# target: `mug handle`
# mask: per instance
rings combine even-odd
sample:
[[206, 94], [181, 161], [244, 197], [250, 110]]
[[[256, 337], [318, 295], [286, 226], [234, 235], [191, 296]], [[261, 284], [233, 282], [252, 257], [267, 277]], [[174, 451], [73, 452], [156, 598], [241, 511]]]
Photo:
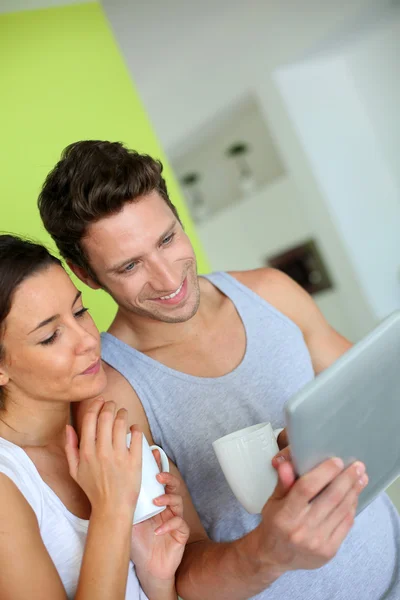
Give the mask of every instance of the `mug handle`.
[[157, 445], [153, 445], [149, 447], [151, 451], [152, 451], [156, 449], [160, 452], [162, 472], [170, 472], [169, 461], [169, 460], [164, 450]]

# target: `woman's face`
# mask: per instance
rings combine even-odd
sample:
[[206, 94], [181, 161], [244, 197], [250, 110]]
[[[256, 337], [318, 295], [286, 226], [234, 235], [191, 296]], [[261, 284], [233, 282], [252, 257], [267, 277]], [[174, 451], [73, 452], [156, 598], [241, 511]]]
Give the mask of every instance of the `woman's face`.
[[15, 292], [10, 313], [6, 319], [2, 344], [6, 352], [0, 366], [0, 383], [6, 386], [8, 399], [29, 398], [42, 401], [77, 401], [97, 396], [105, 389], [106, 377], [100, 361], [101, 350], [99, 333], [90, 315], [83, 306], [81, 296], [64, 269], [54, 264], [25, 280]]

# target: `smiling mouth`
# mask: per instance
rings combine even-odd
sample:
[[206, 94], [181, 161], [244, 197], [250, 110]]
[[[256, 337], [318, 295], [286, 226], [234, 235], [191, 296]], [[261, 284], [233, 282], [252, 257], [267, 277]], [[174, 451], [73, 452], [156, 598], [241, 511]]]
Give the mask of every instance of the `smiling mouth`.
[[171, 294], [166, 296], [160, 297], [157, 299], [164, 300], [168, 300], [176, 297], [180, 292], [181, 291], [184, 284], [184, 281], [183, 281], [179, 288], [174, 292]]
[[159, 304], [168, 305], [174, 306], [180, 304], [185, 298], [187, 293], [188, 287], [187, 278], [186, 276], [178, 289], [170, 294], [163, 296], [155, 298], [151, 298], [150, 300]]

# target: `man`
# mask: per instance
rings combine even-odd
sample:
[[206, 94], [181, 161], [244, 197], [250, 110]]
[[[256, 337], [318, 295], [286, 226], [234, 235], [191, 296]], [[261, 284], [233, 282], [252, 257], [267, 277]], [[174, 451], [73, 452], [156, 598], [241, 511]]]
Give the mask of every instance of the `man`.
[[286, 400], [348, 349], [350, 344], [328, 325], [310, 297], [290, 279], [271, 268], [198, 277], [193, 249], [168, 195], [159, 162], [131, 151], [116, 142], [84, 141], [69, 146], [45, 183], [38, 202], [42, 219], [74, 273], [90, 287], [107, 290], [119, 307], [108, 333], [103, 334], [103, 355], [109, 381], [107, 398], [128, 409], [130, 420], [141, 425], [149, 440], [161, 445], [176, 464], [191, 493], [185, 495], [185, 515], [192, 532], [178, 576], [178, 591], [185, 600], [229, 599], [242, 600], [253, 596], [259, 599], [371, 599], [400, 597], [396, 556], [399, 519], [387, 497], [382, 495], [353, 522], [359, 493], [368, 482], [363, 465], [358, 463], [344, 470], [341, 461], [329, 460], [295, 482], [291, 462], [276, 463], [280, 480], [272, 497], [267, 502], [260, 517], [248, 515], [231, 494], [210, 444], [222, 435], [258, 422], [270, 421], [274, 427], [283, 427], [283, 407]]

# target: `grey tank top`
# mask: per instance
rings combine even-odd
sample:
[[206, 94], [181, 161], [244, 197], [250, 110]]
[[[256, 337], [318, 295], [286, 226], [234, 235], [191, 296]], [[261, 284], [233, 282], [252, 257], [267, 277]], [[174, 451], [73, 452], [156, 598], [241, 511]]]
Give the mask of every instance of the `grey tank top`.
[[[300, 329], [284, 315], [227, 273], [215, 273], [205, 277], [233, 302], [242, 321], [246, 335], [246, 351], [241, 363], [231, 372], [218, 378], [196, 377], [172, 369], [141, 353], [107, 333], [102, 333], [102, 355], [104, 360], [126, 378], [135, 390], [145, 410], [154, 441], [162, 447], [177, 466], [187, 484], [197, 511], [208, 534], [213, 541], [229, 541], [239, 538], [257, 526], [260, 517], [247, 513], [236, 500], [225, 479], [212, 448], [212, 442], [225, 434], [264, 421], [270, 421], [274, 428], [284, 427], [283, 407], [287, 399], [314, 377], [311, 360]], [[255, 597], [259, 600], [356, 600], [400, 599], [399, 562], [400, 525], [398, 514], [387, 496], [383, 494], [361, 513], [335, 558], [323, 568], [313, 571], [297, 571], [285, 574], [268, 589]]]

